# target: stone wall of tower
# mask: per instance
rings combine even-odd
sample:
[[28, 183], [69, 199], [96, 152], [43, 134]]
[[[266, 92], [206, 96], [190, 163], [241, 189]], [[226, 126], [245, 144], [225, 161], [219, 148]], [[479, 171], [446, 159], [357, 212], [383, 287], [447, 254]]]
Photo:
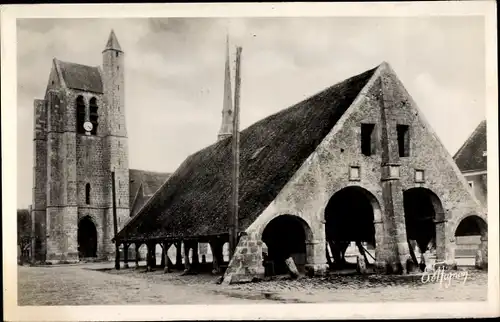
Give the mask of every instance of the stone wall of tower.
[[[124, 83], [124, 54], [120, 49], [108, 49], [103, 51], [103, 57], [102, 76], [104, 92], [104, 98], [107, 108], [107, 135], [105, 144], [106, 156], [106, 161], [108, 165], [108, 172], [115, 172], [115, 186], [117, 215], [118, 231], [122, 228], [129, 215], [129, 176], [128, 153], [128, 143], [125, 116]], [[112, 202], [112, 191], [111, 178], [110, 176], [108, 187], [108, 195], [109, 205], [105, 212], [105, 216], [108, 222], [106, 231], [103, 233], [107, 236], [103, 241], [103, 248], [109, 257], [113, 257], [115, 252], [115, 248], [111, 240], [114, 236], [114, 230]]]
[[32, 207], [31, 211], [35, 217], [35, 232], [36, 240], [35, 259], [41, 261], [45, 260], [45, 247], [46, 225], [46, 202], [47, 198], [46, 193], [47, 171], [47, 112], [45, 100], [34, 100], [34, 138], [33, 143], [34, 151], [33, 174]]
[[47, 137], [47, 214], [47, 251], [46, 260], [50, 262], [58, 262], [63, 261], [72, 262], [78, 260], [77, 243], [77, 203], [76, 148], [75, 120], [71, 116], [71, 106], [68, 102], [65, 90], [52, 90], [47, 93], [48, 118]]

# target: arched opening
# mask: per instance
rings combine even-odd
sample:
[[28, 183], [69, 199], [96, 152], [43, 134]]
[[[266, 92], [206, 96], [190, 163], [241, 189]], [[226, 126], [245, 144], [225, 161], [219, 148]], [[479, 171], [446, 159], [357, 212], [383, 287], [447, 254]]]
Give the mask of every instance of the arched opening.
[[76, 100], [76, 111], [77, 123], [76, 121], [77, 129], [77, 133], [82, 134], [86, 133], [85, 132], [84, 126], [86, 110], [85, 112], [85, 102], [83, 96], [78, 96]]
[[371, 264], [374, 262], [375, 236], [375, 231], [374, 220], [376, 211], [380, 212], [380, 207], [374, 196], [368, 190], [355, 186], [351, 186], [342, 189], [335, 193], [329, 201], [325, 209], [325, 232], [327, 243], [327, 256], [332, 256], [332, 259], [328, 258], [327, 259], [331, 269], [341, 269], [356, 265], [358, 255], [362, 255], [366, 264]]
[[271, 275], [278, 275], [289, 273], [288, 267], [285, 261], [291, 257], [294, 261], [297, 268], [300, 273], [305, 272], [306, 256], [306, 241], [312, 240], [312, 233], [306, 222], [299, 217], [291, 215], [280, 215], [269, 222], [265, 228], [262, 235], [262, 241], [266, 244], [268, 253], [264, 255], [264, 261], [271, 262], [273, 267]]
[[476, 215], [471, 215], [461, 220], [455, 232], [456, 243], [455, 256], [458, 265], [468, 266], [472, 266], [475, 264], [476, 256], [478, 251], [483, 245], [485, 242], [487, 245], [487, 223], [480, 217]]
[[97, 134], [98, 120], [98, 110], [97, 99], [94, 97], [92, 97], [89, 102], [89, 111], [90, 109], [89, 119], [93, 126], [91, 132], [92, 135], [96, 135]]
[[[441, 202], [437, 196], [430, 190], [425, 188], [411, 188], [403, 192], [405, 220], [407, 237], [409, 242], [410, 250], [414, 261], [421, 262], [417, 257], [427, 252], [431, 255], [444, 259], [444, 213]], [[418, 245], [418, 249], [414, 248]]]
[[85, 196], [86, 204], [89, 205], [90, 203], [90, 194], [91, 190], [90, 183], [87, 183], [85, 187]]
[[90, 217], [86, 216], [79, 221], [78, 228], [78, 237], [77, 235], [78, 243], [78, 250], [80, 258], [84, 258], [97, 257], [97, 232], [96, 227]]

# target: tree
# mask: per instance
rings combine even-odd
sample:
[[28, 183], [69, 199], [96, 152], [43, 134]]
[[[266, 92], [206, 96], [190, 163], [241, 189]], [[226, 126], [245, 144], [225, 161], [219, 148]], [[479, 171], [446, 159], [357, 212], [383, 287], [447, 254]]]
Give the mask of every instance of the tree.
[[30, 214], [28, 209], [17, 209], [17, 243], [21, 251], [21, 262], [28, 258], [26, 254], [29, 254], [29, 249], [31, 242], [31, 221]]

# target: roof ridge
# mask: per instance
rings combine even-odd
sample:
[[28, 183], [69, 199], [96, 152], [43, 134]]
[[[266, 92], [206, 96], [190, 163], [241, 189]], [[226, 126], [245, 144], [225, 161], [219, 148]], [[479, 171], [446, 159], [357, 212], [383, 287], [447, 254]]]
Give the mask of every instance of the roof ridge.
[[55, 58], [53, 59], [61, 63], [66, 64], [76, 65], [86, 67], [94, 68], [98, 68], [101, 66], [97, 65], [90, 65], [79, 63], [63, 60], [53, 57]]

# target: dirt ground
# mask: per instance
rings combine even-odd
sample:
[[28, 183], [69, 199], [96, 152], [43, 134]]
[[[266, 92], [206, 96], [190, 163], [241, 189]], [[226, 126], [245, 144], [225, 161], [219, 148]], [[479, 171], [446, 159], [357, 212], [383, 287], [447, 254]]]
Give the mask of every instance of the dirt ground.
[[427, 276], [350, 276], [332, 275], [319, 278], [309, 278], [303, 277], [296, 280], [280, 279], [262, 282], [232, 285], [220, 285], [216, 283], [219, 277], [208, 274], [181, 276], [179, 270], [165, 275], [161, 269], [146, 273], [144, 267], [114, 270], [112, 263], [100, 263], [69, 266], [39, 267], [19, 267], [19, 284], [18, 297], [19, 305], [82, 305], [125, 304], [216, 304], [275, 303], [279, 302], [292, 303], [351, 302], [397, 301], [479, 301], [487, 299], [487, 272], [469, 269], [465, 283], [463, 276], [451, 278], [449, 286], [446, 279], [433, 281], [431, 275]]

